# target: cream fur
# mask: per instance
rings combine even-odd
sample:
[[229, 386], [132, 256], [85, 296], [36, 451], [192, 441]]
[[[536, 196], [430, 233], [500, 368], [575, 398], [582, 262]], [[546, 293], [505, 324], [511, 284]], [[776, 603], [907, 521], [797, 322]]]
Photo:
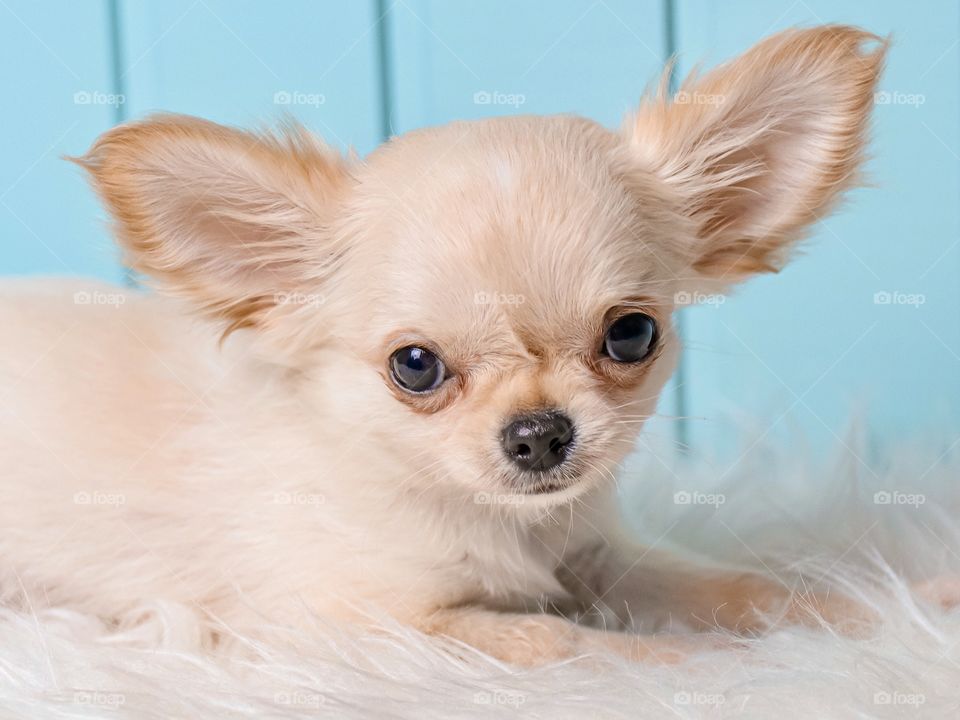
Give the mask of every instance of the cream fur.
[[[769, 611], [804, 620], [809, 606], [835, 624], [860, 631], [873, 614], [843, 596], [795, 592], [755, 572], [686, 566], [633, 546], [614, 520], [614, 476], [674, 367], [679, 345], [671, 324], [675, 294], [692, 282], [729, 282], [768, 267], [847, 186], [863, 151], [869, 103], [883, 54], [862, 52], [871, 37], [852, 28], [827, 27], [778, 35], [704, 80], [703, 88], [729, 90], [731, 107], [720, 110], [647, 103], [620, 136], [578, 117], [520, 117], [426, 129], [393, 140], [363, 161], [346, 162], [298, 126], [274, 135], [255, 135], [189, 118], [165, 116], [114, 128], [80, 160], [111, 211], [127, 258], [176, 300], [80, 282], [5, 282], [0, 290], [0, 316], [9, 348], [0, 355], [0, 464], [12, 469], [0, 485], [0, 587], [10, 603], [67, 605], [106, 618], [126, 617], [148, 598], [191, 605], [201, 613], [210, 646], [225, 642], [225, 627], [247, 634], [302, 610], [366, 625], [384, 614], [433, 634], [450, 636], [510, 662], [533, 664], [606, 648], [633, 659], [676, 662], [703, 640], [614, 632], [654, 627], [659, 616], [695, 626], [755, 629]], [[576, 422], [576, 452], [552, 478], [558, 491], [531, 493], [499, 449], [499, 430], [517, 412], [559, 407]], [[626, 308], [645, 311], [659, 323], [659, 343], [651, 361], [620, 366], [598, 353], [609, 314]], [[453, 374], [430, 395], [413, 396], [395, 387], [386, 370], [391, 351], [413, 343], [436, 348]], [[588, 611], [602, 630], [543, 611]], [[805, 104], [817, 100], [817, 117], [799, 123]]]

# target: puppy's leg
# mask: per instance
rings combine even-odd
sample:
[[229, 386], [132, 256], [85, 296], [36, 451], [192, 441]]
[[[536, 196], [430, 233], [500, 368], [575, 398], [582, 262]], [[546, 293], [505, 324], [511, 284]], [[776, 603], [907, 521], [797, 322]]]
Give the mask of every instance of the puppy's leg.
[[516, 665], [532, 666], [592, 653], [613, 653], [632, 660], [660, 664], [677, 664], [698, 650], [715, 649], [732, 645], [704, 636], [641, 636], [587, 628], [557, 616], [540, 614], [502, 613], [477, 607], [465, 606], [436, 611], [421, 623], [421, 629], [430, 634], [456, 639], [497, 658]]
[[795, 588], [776, 578], [754, 572], [698, 567], [663, 553], [637, 548], [614, 547], [603, 542], [584, 547], [565, 558], [558, 572], [561, 582], [586, 604], [607, 611], [628, 626], [640, 619], [676, 620], [701, 628], [751, 632], [764, 629], [771, 620], [817, 624], [820, 618], [841, 631], [856, 633], [872, 625], [876, 618], [870, 609], [851, 599], [834, 592], [815, 592], [802, 588]]
[[913, 590], [918, 597], [927, 602], [946, 610], [952, 609], [960, 605], [960, 577], [953, 575], [942, 575], [929, 580], [913, 585]]

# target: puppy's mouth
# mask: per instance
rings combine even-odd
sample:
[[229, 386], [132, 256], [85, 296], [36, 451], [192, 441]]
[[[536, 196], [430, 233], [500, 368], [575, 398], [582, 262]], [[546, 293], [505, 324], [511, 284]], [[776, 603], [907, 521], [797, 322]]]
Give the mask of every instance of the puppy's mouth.
[[517, 495], [543, 497], [563, 493], [585, 484], [589, 481], [588, 473], [576, 462], [568, 462], [563, 467], [549, 470], [531, 470], [512, 476], [507, 484]]
[[547, 473], [543, 473], [544, 476], [533, 481], [520, 488], [520, 493], [524, 495], [548, 495], [553, 493], [557, 493], [570, 488], [580, 482], [580, 477], [563, 479], [551, 477]]

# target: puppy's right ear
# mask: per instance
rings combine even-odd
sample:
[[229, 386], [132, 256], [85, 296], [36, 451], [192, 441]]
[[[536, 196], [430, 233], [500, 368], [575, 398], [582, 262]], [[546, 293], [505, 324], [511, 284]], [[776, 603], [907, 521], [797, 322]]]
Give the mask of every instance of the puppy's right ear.
[[629, 118], [625, 130], [635, 158], [675, 190], [684, 211], [696, 229], [696, 245], [690, 251], [688, 274], [724, 287], [761, 272], [777, 272], [813, 223], [831, 209], [843, 192], [857, 183], [866, 147], [870, 114], [887, 47], [887, 41], [851, 26], [824, 26], [807, 29], [788, 30], [765, 39], [742, 55], [701, 77], [687, 80], [671, 102], [664, 92], [646, 99], [636, 114]]
[[162, 288], [189, 299], [203, 314], [222, 321], [228, 331], [262, 325], [272, 309], [296, 294], [317, 294], [341, 255], [329, 226], [351, 181], [346, 161], [301, 127], [290, 124], [278, 134], [251, 134], [191, 117], [168, 115], [116, 127], [99, 138], [86, 156], [75, 161], [89, 171], [94, 186], [115, 219], [117, 236], [130, 266], [156, 279]]

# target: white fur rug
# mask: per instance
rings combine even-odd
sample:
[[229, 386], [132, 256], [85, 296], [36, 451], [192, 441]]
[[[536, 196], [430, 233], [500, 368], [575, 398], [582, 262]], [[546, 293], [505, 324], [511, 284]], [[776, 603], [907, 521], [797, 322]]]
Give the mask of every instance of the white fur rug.
[[120, 630], [65, 609], [29, 614], [0, 610], [0, 718], [412, 718], [730, 718], [960, 718], [960, 611], [944, 612], [912, 597], [904, 578], [919, 579], [945, 573], [960, 574], [960, 447], [948, 440], [921, 453], [901, 448], [878, 455], [850, 438], [834, 463], [813, 463], [803, 448], [787, 451], [755, 446], [730, 473], [725, 462], [681, 461], [669, 469], [657, 461], [634, 473], [643, 479], [624, 499], [645, 536], [747, 563], [786, 561], [812, 579], [825, 575], [880, 608], [885, 622], [875, 637], [853, 641], [824, 630], [785, 628], [746, 642], [743, 650], [706, 652], [681, 666], [667, 667], [636, 666], [613, 658], [579, 660], [533, 670], [514, 670], [482, 656], [457, 659], [439, 643], [398, 627], [390, 636], [354, 637], [331, 627], [324, 642], [308, 644], [279, 629], [270, 645], [249, 645], [241, 656], [215, 659], [198, 654], [196, 625], [186, 608], [159, 605], [145, 608], [141, 624]]

